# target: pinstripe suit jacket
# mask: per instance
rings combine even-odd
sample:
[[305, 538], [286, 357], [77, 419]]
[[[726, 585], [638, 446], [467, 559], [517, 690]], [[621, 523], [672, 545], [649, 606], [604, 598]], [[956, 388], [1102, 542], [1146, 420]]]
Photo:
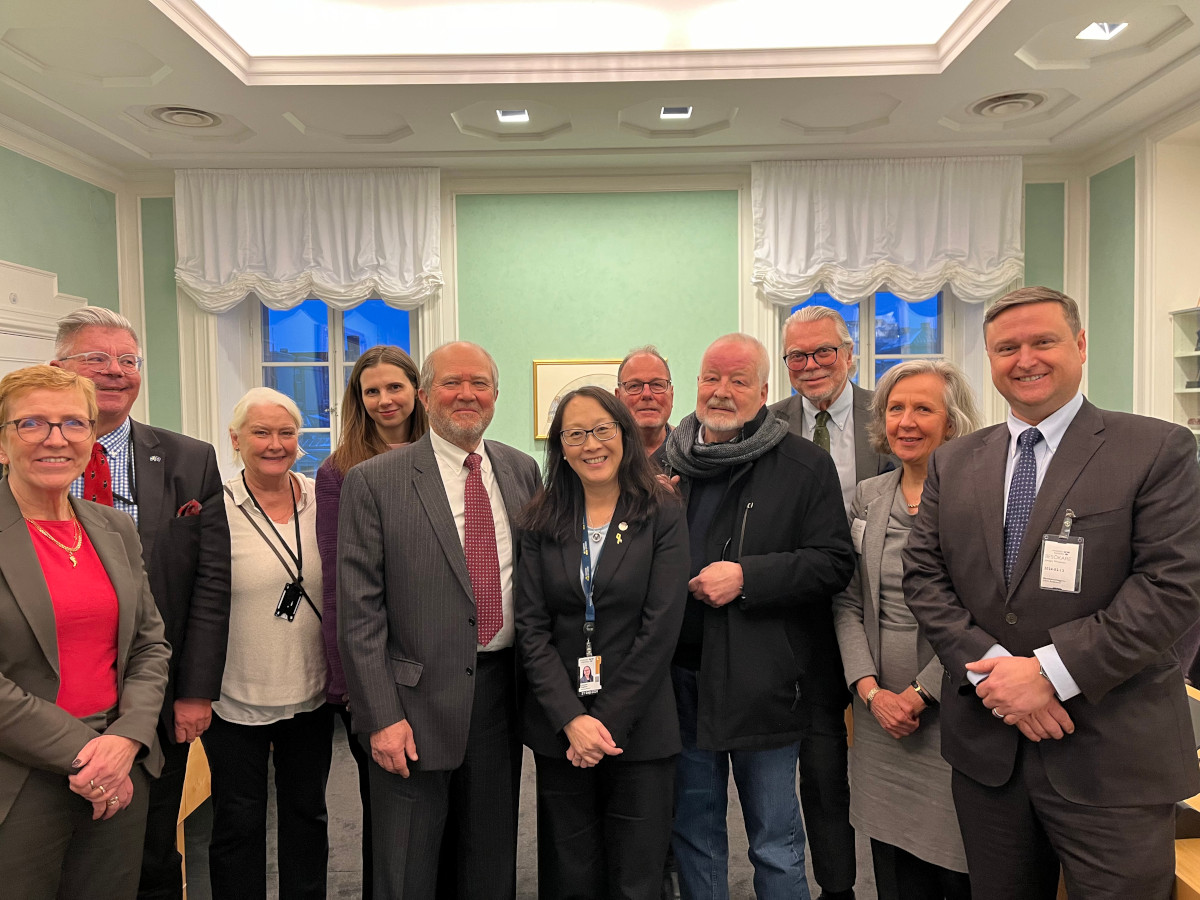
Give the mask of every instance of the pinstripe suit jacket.
[[[413, 730], [421, 771], [457, 769], [464, 759], [473, 701], [477, 643], [476, 609], [465, 557], [428, 433], [415, 443], [368, 460], [348, 471], [341, 496], [338, 538], [338, 634], [355, 732], [368, 734], [406, 719]], [[529, 456], [503, 444], [487, 440], [486, 447], [511, 522], [540, 485], [537, 463]], [[514, 554], [520, 541], [513, 535]]]

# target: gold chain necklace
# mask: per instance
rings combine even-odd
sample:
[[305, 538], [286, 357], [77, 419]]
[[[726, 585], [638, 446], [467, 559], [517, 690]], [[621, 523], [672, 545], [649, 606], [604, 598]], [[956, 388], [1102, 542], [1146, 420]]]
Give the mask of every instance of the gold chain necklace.
[[67, 553], [73, 568], [77, 566], [77, 561], [74, 554], [81, 549], [83, 537], [82, 530], [72, 508], [71, 515], [75, 531], [74, 546], [69, 546], [61, 542], [34, 520], [26, 517], [26, 521], [30, 522], [39, 533]]

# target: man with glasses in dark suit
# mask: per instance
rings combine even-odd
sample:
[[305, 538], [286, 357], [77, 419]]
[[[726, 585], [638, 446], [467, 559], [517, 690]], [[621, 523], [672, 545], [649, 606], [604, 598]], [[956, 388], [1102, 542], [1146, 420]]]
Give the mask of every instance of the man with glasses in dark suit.
[[181, 434], [133, 421], [129, 413], [141, 390], [143, 361], [136, 333], [125, 316], [100, 307], [84, 307], [59, 320], [54, 364], [94, 381], [99, 409], [96, 444], [86, 473], [72, 485], [71, 494], [127, 511], [137, 524], [147, 576], [173, 652], [158, 733], [166, 761], [160, 778], [152, 782], [138, 898], [178, 898], [182, 896], [182, 860], [175, 845], [178, 817], [191, 741], [205, 733], [211, 721], [211, 703], [220, 696], [227, 644], [230, 597], [230, 537], [214, 447]]

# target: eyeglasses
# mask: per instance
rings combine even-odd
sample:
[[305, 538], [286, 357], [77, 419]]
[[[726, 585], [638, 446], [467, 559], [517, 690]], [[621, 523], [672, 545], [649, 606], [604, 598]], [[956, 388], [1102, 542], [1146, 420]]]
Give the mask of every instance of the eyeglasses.
[[123, 372], [131, 373], [141, 370], [144, 361], [143, 357], [132, 354], [123, 354], [116, 357], [101, 351], [89, 351], [59, 358], [60, 362], [71, 360], [79, 360], [82, 368], [92, 371], [103, 371], [109, 368], [114, 358]]
[[0, 427], [13, 425], [18, 436], [27, 443], [40, 443], [49, 437], [53, 428], [57, 427], [65, 440], [72, 443], [77, 443], [92, 439], [95, 421], [88, 419], [69, 419], [59, 422], [52, 422], [40, 417], [27, 417], [0, 423]]
[[604, 442], [608, 441], [615, 437], [620, 431], [620, 426], [614, 422], [606, 422], [586, 430], [581, 429], [563, 430], [560, 434], [563, 444], [570, 446], [578, 446], [585, 443], [589, 434], [594, 435], [597, 440]]
[[813, 359], [818, 366], [825, 367], [832, 365], [836, 360], [839, 351], [845, 344], [837, 346], [823, 346], [810, 353], [806, 353], [802, 351], [791, 351], [783, 356], [788, 369], [795, 371], [801, 371], [806, 368], [809, 358]]
[[637, 396], [643, 393], [644, 388], [648, 386], [653, 394], [664, 394], [671, 386], [671, 381], [664, 379], [655, 379], [650, 381], [644, 381], [632, 380], [620, 383], [622, 390], [631, 395]]

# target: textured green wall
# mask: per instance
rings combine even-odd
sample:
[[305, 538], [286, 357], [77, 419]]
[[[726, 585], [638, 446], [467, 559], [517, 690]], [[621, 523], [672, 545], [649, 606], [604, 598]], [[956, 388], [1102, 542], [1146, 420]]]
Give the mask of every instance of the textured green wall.
[[1130, 158], [1091, 177], [1089, 185], [1089, 264], [1088, 359], [1088, 396], [1098, 406], [1132, 412], [1133, 357], [1131, 342], [1134, 326], [1136, 176], [1134, 159]]
[[55, 273], [60, 292], [86, 298], [89, 304], [115, 310], [119, 308], [116, 199], [114, 194], [9, 150], [0, 147], [0, 259]]
[[1025, 284], [1046, 286], [1061, 291], [1064, 286], [1065, 231], [1065, 183], [1025, 184], [1025, 211], [1024, 234], [1025, 262]]
[[149, 416], [152, 425], [181, 431], [178, 318], [176, 298], [173, 202], [171, 198], [142, 198], [141, 203], [141, 222], [143, 277], [145, 301], [145, 332], [143, 343], [148, 360]]
[[703, 350], [713, 339], [738, 327], [738, 195], [736, 191], [459, 196], [456, 209], [459, 332], [462, 338], [480, 343], [495, 356], [501, 375], [501, 391], [489, 436], [525, 450], [542, 462], [544, 442], [533, 439], [532, 359], [621, 358], [633, 347], [653, 342], [670, 361], [675, 389], [674, 423], [695, 408], [695, 377]]

